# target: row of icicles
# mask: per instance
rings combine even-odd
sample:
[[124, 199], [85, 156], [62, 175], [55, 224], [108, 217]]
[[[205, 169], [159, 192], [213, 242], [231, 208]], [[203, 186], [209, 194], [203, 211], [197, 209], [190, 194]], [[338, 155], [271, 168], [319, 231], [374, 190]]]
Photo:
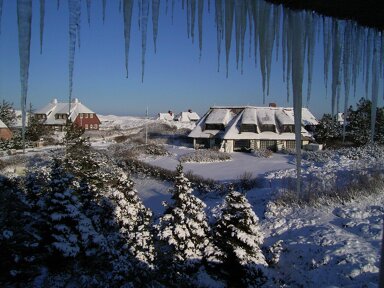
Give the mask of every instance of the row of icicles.
[[[194, 43], [197, 17], [198, 42], [201, 58], [203, 43], [203, 19], [204, 7], [206, 3], [208, 12], [215, 17], [217, 36], [217, 53], [219, 70], [221, 51], [225, 49], [226, 72], [228, 76], [228, 66], [233, 37], [235, 48], [236, 62], [238, 69], [243, 70], [246, 33], [249, 33], [249, 49], [253, 48], [254, 60], [261, 73], [262, 81], [263, 101], [269, 93], [273, 51], [278, 58], [281, 50], [283, 76], [287, 89], [287, 99], [292, 93], [295, 112], [295, 123], [301, 123], [301, 111], [303, 95], [303, 83], [305, 77], [307, 82], [306, 101], [310, 100], [313, 73], [314, 53], [319, 37], [323, 40], [323, 56], [325, 87], [331, 86], [332, 114], [341, 111], [339, 104], [342, 91], [344, 92], [344, 112], [347, 111], [350, 94], [355, 94], [358, 80], [363, 78], [366, 96], [370, 94], [372, 101], [372, 115], [371, 128], [374, 132], [376, 110], [378, 96], [384, 73], [384, 35], [379, 31], [358, 26], [354, 22], [325, 17], [306, 11], [298, 12], [268, 3], [262, 0], [214, 0], [215, 12], [211, 14], [211, 1], [197, 0], [181, 0], [181, 8], [186, 11], [187, 25], [187, 35]], [[26, 104], [30, 55], [32, 7], [32, 0], [17, 0], [21, 87], [21, 104], [23, 119], [23, 127], [25, 127]], [[150, 11], [152, 18], [154, 47], [156, 52], [160, 4], [160, 0], [138, 0], [138, 20], [142, 42], [142, 81], [144, 77], [145, 58], [147, 41], [147, 29]], [[71, 101], [76, 42], [80, 43], [81, 0], [68, 0], [69, 18], [69, 99]], [[131, 29], [135, 0], [120, 0], [119, 8], [123, 15], [125, 46], [125, 65], [128, 78], [129, 56]], [[45, 0], [40, 0], [40, 41], [42, 50], [44, 26]], [[297, 150], [300, 151], [301, 136], [300, 125], [295, 125]], [[301, 155], [297, 152], [297, 172], [300, 179]], [[86, 0], [86, 4], [89, 24], [92, 0]], [[105, 18], [106, 0], [102, 0], [103, 22]], [[176, 0], [172, 0], [172, 19]], [[0, 17], [3, 1], [0, 0]], [[166, 10], [168, 10], [168, 0], [166, 0]], [[60, 0], [56, 3], [59, 8]]]

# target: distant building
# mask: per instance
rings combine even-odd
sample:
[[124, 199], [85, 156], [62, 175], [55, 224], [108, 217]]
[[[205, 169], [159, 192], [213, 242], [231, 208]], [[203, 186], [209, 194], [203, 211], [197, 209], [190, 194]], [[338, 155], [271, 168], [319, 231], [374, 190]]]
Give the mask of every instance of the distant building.
[[1, 119], [0, 122], [0, 139], [3, 140], [7, 140], [11, 139], [13, 135], [12, 132], [5, 124]]
[[54, 99], [48, 104], [42, 108], [35, 111], [34, 116], [41, 121], [41, 123], [57, 131], [62, 131], [66, 124], [68, 120], [80, 127], [84, 128], [86, 130], [98, 130], [101, 123], [96, 113], [91, 110], [84, 105], [76, 98], [70, 103], [66, 102], [58, 102], [57, 99]]
[[[295, 149], [295, 130], [293, 108], [273, 107], [235, 106], [216, 106], [210, 108], [208, 112], [201, 118], [194, 129], [190, 132], [189, 137], [193, 139], [194, 147], [198, 148], [202, 147], [209, 148], [217, 147], [226, 152], [246, 150], [267, 149], [275, 151], [283, 149]], [[304, 127], [312, 127], [318, 124], [317, 120], [307, 108], [302, 108], [302, 125], [301, 129], [302, 141], [301, 146], [308, 144], [313, 139], [311, 133]]]
[[158, 120], [173, 121], [175, 120], [175, 116], [173, 112], [170, 110], [166, 113], [160, 113], [158, 114], [158, 118], [157, 118]]
[[177, 115], [175, 119], [176, 121], [185, 122], [198, 122], [200, 118], [198, 114], [190, 109], [186, 112], [182, 112]]

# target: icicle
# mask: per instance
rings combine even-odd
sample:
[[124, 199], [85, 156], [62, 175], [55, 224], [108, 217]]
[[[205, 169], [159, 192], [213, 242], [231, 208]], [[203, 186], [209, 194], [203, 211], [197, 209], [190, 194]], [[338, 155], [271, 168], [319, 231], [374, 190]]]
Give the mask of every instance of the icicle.
[[121, 13], [122, 7], [122, 0], [120, 0], [119, 3], [119, 13]]
[[141, 30], [141, 14], [142, 10], [141, 6], [142, 4], [141, 0], [138, 0], [138, 28], [140, 32]]
[[241, 27], [242, 23], [241, 16], [242, 18], [242, 13], [243, 5], [246, 3], [242, 0], [235, 0], [235, 34], [236, 54], [236, 69], [238, 69], [239, 63], [240, 50], [241, 42], [240, 44], [241, 32]]
[[3, 4], [3, 0], [0, 0], [0, 35], [1, 33], [1, 24], [2, 14]]
[[168, 15], [168, 0], [166, 0], [166, 7], [165, 14]]
[[73, 80], [74, 62], [76, 42], [76, 36], [79, 36], [78, 31], [80, 28], [80, 13], [81, 5], [80, 0], [68, 0], [69, 14], [69, 103], [71, 103]]
[[[88, 24], [90, 27], [91, 11], [91, 0], [87, 0], [86, 5], [87, 3], [87, 16]], [[121, 2], [118, 3], [120, 3], [119, 10], [120, 12], [121, 8]]]
[[223, 35], [223, 11], [222, 0], [215, 0], [215, 16], [217, 32], [217, 47], [218, 67], [218, 73], [220, 69], [220, 64], [221, 46], [221, 42]]
[[357, 80], [360, 68], [361, 59], [361, 55], [360, 54], [362, 50], [360, 44], [362, 40], [361, 39], [361, 29], [354, 27], [354, 30], [352, 34], [352, 43], [353, 43], [351, 47], [351, 56], [353, 60], [352, 63], [352, 80], [354, 98], [356, 96]]
[[225, 38], [226, 58], [226, 75], [228, 78], [229, 62], [229, 55], [231, 46], [231, 42], [233, 25], [234, 4], [234, 0], [226, 0], [225, 3]]
[[341, 54], [340, 35], [339, 31], [338, 22], [337, 20], [333, 20], [332, 24], [332, 31], [333, 29], [332, 37], [333, 35], [332, 42], [332, 52], [333, 50], [332, 59], [332, 114], [334, 117], [335, 113], [335, 107], [338, 102], [338, 100], [336, 104], [337, 96], [337, 90], [339, 89], [340, 83], [340, 76], [341, 58]]
[[191, 33], [192, 43], [194, 43], [194, 36], [195, 26], [196, 10], [196, 0], [190, 0], [191, 10], [190, 8], [191, 14]]
[[370, 28], [367, 33], [366, 44], [367, 42], [367, 48], [365, 56], [366, 56], [365, 61], [365, 89], [366, 97], [368, 100], [368, 92], [370, 77], [370, 72], [372, 57], [372, 48], [373, 50], [372, 41], [372, 31]]
[[210, 0], [208, 0], [208, 12], [210, 15], [210, 7], [211, 3], [210, 5]]
[[105, 18], [106, 6], [106, 0], [102, 0], [102, 14], [103, 24], [105, 22]]
[[243, 1], [243, 4], [241, 12], [241, 22], [240, 44], [240, 48], [241, 66], [241, 74], [243, 74], [244, 53], [245, 45], [245, 39], [247, 23], [247, 12], [245, 3]]
[[26, 110], [26, 102], [28, 91], [29, 66], [30, 60], [31, 29], [32, 15], [32, 0], [17, 0], [18, 34], [19, 52], [20, 64], [20, 70], [21, 92], [21, 100], [22, 122], [22, 135], [23, 149], [25, 152], [25, 144]]
[[328, 18], [323, 18], [323, 45], [324, 57], [323, 61], [324, 67], [324, 74], [325, 88], [326, 94], [327, 96], [328, 86], [328, 80], [329, 66], [331, 51], [331, 34], [332, 36], [331, 30], [331, 26], [329, 22], [331, 20]]
[[43, 39], [44, 27], [45, 9], [45, 0], [40, 0], [40, 54], [42, 54], [43, 44]]
[[203, 36], [203, 0], [198, 0], [198, 23], [199, 41], [199, 61], [201, 58], [202, 54]]
[[259, 25], [262, 25], [259, 29], [259, 41], [260, 67], [262, 76], [263, 96], [263, 103], [265, 103], [265, 96], [269, 94], [272, 55], [275, 36], [274, 32], [275, 32], [273, 25], [273, 18], [271, 17], [271, 13], [272, 5], [265, 2], [260, 2], [260, 5], [259, 18], [260, 16]]
[[276, 45], [276, 61], [278, 61], [280, 37], [280, 8], [282, 7], [278, 6], [273, 6], [273, 12], [274, 26], [274, 30]]
[[[283, 13], [283, 19], [282, 38], [282, 55], [283, 75], [283, 81], [286, 82], [287, 65], [288, 51], [287, 53], [288, 43], [288, 18], [287, 13]], [[289, 103], [289, 91], [287, 87], [287, 100]]]
[[152, 0], [152, 18], [153, 30], [153, 34], [154, 48], [156, 54], [157, 48], [157, 41], [158, 29], [158, 25], [160, 6], [160, 0]]
[[141, 4], [142, 9], [141, 22], [142, 45], [142, 61], [141, 59], [142, 65], [142, 83], [144, 78], [145, 58], [146, 51], [147, 31], [148, 16], [149, 10], [149, 0], [141, 0], [142, 2], [142, 6]]
[[59, 10], [60, 6], [60, 0], [57, 0], [57, 10]]
[[246, 29], [247, 19], [246, 2], [243, 0], [236, 0], [235, 5], [235, 26], [236, 48], [236, 62], [237, 70], [239, 65], [239, 60], [241, 59], [240, 63], [241, 65], [241, 72], [243, 72], [244, 46], [245, 33]]
[[346, 123], [348, 108], [349, 97], [351, 82], [350, 80], [351, 76], [351, 64], [350, 60], [352, 55], [351, 51], [352, 37], [352, 27], [349, 21], [345, 26], [344, 33], [344, 39], [343, 60], [343, 64], [344, 86], [345, 97], [344, 102], [344, 110], [343, 133], [343, 142], [345, 141], [346, 129]]
[[372, 90], [371, 88], [372, 95], [371, 116], [371, 142], [374, 142], [376, 126], [377, 106], [378, 101], [379, 85], [379, 75], [380, 73], [378, 65], [380, 62], [379, 55], [379, 44], [378, 37], [374, 37], [373, 49], [372, 66]]
[[171, 22], [173, 26], [174, 18], [174, 12], [175, 0], [172, 0], [172, 6], [171, 10], [172, 8], [171, 15]]
[[124, 28], [125, 49], [125, 58], [126, 74], [127, 79], [128, 77], [128, 62], [129, 58], [130, 38], [131, 31], [132, 13], [134, 1], [135, 0], [123, 0], [123, 8]]
[[312, 82], [313, 71], [314, 53], [316, 41], [315, 33], [316, 29], [316, 19], [313, 15], [312, 13], [306, 13], [306, 29], [307, 61], [307, 82], [308, 80], [307, 87], [307, 107], [310, 101]]
[[302, 14], [294, 14], [294, 12], [290, 12], [293, 21], [292, 31], [295, 31], [290, 34], [292, 38], [291, 42], [292, 44], [292, 80], [293, 94], [294, 114], [295, 132], [296, 154], [296, 161], [297, 183], [297, 193], [299, 197], [301, 193], [301, 141], [302, 97], [302, 88], [304, 69], [304, 59], [305, 55], [304, 50], [304, 32], [305, 22]]
[[191, 0], [187, 0], [187, 7], [186, 11], [187, 15], [187, 34], [188, 38], [190, 37], [191, 17], [191, 13], [190, 8], [191, 10], [190, 3]]
[[252, 48], [252, 39], [253, 27], [253, 23], [252, 14], [253, 16], [252, 9], [252, 5], [251, 0], [247, 0], [246, 3], [247, 8], [246, 9], [248, 15], [249, 33], [249, 58], [251, 58]]

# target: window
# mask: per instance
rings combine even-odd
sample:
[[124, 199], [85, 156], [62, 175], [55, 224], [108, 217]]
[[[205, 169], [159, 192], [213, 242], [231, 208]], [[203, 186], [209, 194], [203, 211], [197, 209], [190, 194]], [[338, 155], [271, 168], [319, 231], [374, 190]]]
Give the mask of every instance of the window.
[[261, 150], [265, 150], [267, 149], [272, 151], [276, 151], [277, 146], [277, 142], [273, 140], [261, 140], [260, 143], [260, 148]]
[[250, 132], [257, 133], [257, 126], [253, 124], [242, 124], [241, 127], [240, 132]]
[[94, 129], [97, 130], [98, 128], [98, 124], [94, 124]]
[[262, 133], [263, 132], [269, 131], [271, 132], [275, 132], [275, 125], [271, 124], [265, 124], [261, 126]]
[[79, 113], [80, 118], [83, 118], [83, 113]]
[[296, 146], [296, 141], [294, 140], [287, 140], [286, 142], [285, 149], [293, 149], [293, 151], [296, 147], [295, 144]]
[[88, 114], [86, 113], [84, 113], [86, 119], [87, 117], [88, 119]]
[[294, 125], [283, 125], [282, 128], [282, 133], [293, 133], [294, 131]]
[[86, 130], [90, 129], [88, 128], [88, 124], [84, 124], [86, 125], [84, 126]]
[[93, 114], [91, 114], [90, 113], [89, 118], [93, 118]]
[[224, 124], [205, 124], [205, 130], [225, 130]]

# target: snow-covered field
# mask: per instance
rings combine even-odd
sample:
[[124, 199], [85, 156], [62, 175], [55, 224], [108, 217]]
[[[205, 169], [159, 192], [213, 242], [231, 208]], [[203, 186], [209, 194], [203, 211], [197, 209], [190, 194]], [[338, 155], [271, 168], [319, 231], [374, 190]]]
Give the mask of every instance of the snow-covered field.
[[[295, 177], [294, 157], [290, 155], [275, 154], [270, 158], [259, 158], [243, 153], [233, 153], [231, 161], [212, 163], [184, 163], [184, 170], [206, 178], [225, 182], [236, 181], [245, 172], [251, 172], [252, 176], [266, 179], [263, 188], [256, 188], [247, 192], [247, 196], [261, 222], [265, 237], [265, 244], [269, 246], [278, 241], [282, 241], [283, 250], [279, 265], [275, 268], [273, 277], [282, 279], [286, 287], [378, 287], [379, 268], [384, 211], [384, 189], [378, 194], [358, 197], [342, 204], [333, 202], [315, 206], [277, 205], [270, 201], [274, 194], [284, 182], [284, 178]], [[383, 161], [371, 161], [366, 158], [362, 161], [354, 161], [342, 156], [325, 163], [314, 163], [304, 162], [303, 169], [305, 179], [323, 179], [312, 185], [324, 185], [318, 189], [331, 189], [333, 185], [346, 185], [359, 171], [363, 174], [374, 165], [384, 168]], [[158, 215], [164, 210], [160, 202], [169, 199], [170, 195], [167, 189], [172, 184], [151, 179], [135, 179], [136, 187], [144, 203]], [[173, 170], [178, 163], [178, 159], [182, 154], [190, 153], [192, 149], [178, 146], [168, 146], [171, 156], [147, 157], [144, 161], [163, 168]], [[207, 205], [208, 214], [212, 215], [217, 205], [221, 203], [222, 195], [203, 195], [202, 198]], [[124, 128], [142, 124], [133, 118], [111, 118]], [[339, 175], [349, 176], [343, 178]]]
[[[362, 196], [355, 196], [352, 200], [313, 205], [281, 204], [277, 205], [273, 200], [277, 192], [285, 189], [283, 180], [295, 176], [294, 159], [293, 155], [275, 154], [269, 158], [260, 158], [244, 153], [233, 153], [230, 161], [211, 163], [184, 163], [184, 171], [221, 182], [235, 182], [246, 172], [251, 172], [252, 176], [266, 180], [260, 182], [261, 187], [247, 191], [246, 195], [260, 221], [261, 228], [265, 235], [264, 245], [269, 246], [281, 240], [283, 250], [278, 265], [270, 270], [268, 285], [274, 286], [272, 279], [279, 279], [281, 287], [378, 287], [381, 245], [384, 211], [384, 188], [370, 195], [361, 185]], [[375, 167], [375, 173], [382, 174], [383, 160], [366, 157], [361, 161], [341, 156], [324, 163], [303, 162], [304, 187], [314, 189], [331, 189], [340, 184], [345, 185], [356, 175], [368, 175], [369, 169]], [[168, 190], [173, 184], [146, 177], [134, 176], [135, 188], [145, 205], [153, 210], [155, 216], [160, 216], [165, 208], [161, 205], [162, 201], [168, 201], [171, 196]], [[108, 130], [118, 127], [122, 130], [142, 127], [146, 123], [157, 123], [157, 120], [133, 117], [101, 116], [102, 128]], [[178, 146], [166, 146], [172, 156], [147, 157], [142, 160], [153, 165], [172, 170], [177, 166], [179, 157], [193, 150], [189, 148]], [[214, 192], [210, 194], [197, 194], [207, 205], [207, 214], [211, 217], [216, 213], [217, 205], [223, 201], [223, 195]], [[97, 148], [104, 148], [114, 142], [103, 141], [91, 144]], [[179, 127], [186, 128], [182, 123], [174, 123]], [[305, 187], [310, 178], [313, 183]]]

